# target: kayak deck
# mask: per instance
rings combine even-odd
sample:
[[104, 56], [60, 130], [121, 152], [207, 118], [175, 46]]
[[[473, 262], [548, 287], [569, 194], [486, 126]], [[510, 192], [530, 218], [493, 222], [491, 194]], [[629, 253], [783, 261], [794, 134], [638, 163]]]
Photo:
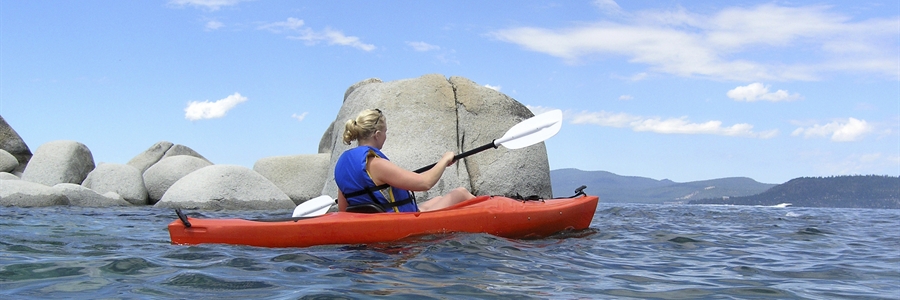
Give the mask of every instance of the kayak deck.
[[317, 217], [305, 219], [278, 221], [255, 221], [240, 219], [208, 219], [186, 218], [191, 227], [186, 227], [182, 220], [175, 220], [168, 225], [172, 243], [188, 245], [210, 243], [245, 245], [267, 247], [302, 247], [332, 244], [362, 244], [394, 241], [413, 236], [456, 232], [485, 233], [508, 238], [542, 238], [567, 229], [579, 230], [589, 228], [599, 199], [595, 196], [529, 201], [525, 201], [495, 196], [480, 196], [447, 208], [430, 212], [365, 214], [341, 212], [330, 213]]

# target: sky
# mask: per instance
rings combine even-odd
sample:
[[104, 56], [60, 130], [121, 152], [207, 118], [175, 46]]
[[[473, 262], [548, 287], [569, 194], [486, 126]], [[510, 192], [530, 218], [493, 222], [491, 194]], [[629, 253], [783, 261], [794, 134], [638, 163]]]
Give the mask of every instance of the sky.
[[551, 169], [573, 168], [685, 182], [728, 177], [749, 177], [764, 183], [782, 183], [797, 177], [851, 175], [900, 175], [900, 1], [892, 1], [324, 1], [214, 0], [80, 1], [0, 1], [0, 114], [34, 151], [42, 144], [57, 140], [75, 140], [89, 147], [97, 163], [125, 163], [160, 140], [188, 146], [215, 163], [251, 166], [263, 157], [317, 153], [319, 139], [338, 113], [347, 87], [369, 78], [393, 81], [435, 74], [464, 77], [516, 99], [536, 113], [558, 108], [565, 113], [561, 132], [546, 142]]

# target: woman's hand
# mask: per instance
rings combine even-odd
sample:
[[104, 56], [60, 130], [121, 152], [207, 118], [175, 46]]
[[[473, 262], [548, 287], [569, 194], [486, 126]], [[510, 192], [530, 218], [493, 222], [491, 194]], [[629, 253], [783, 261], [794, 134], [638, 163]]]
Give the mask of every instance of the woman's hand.
[[455, 156], [454, 152], [447, 151], [443, 156], [442, 155], [441, 161], [446, 161], [445, 165], [447, 166], [451, 166], [454, 162], [455, 164], [455, 160], [453, 159]]

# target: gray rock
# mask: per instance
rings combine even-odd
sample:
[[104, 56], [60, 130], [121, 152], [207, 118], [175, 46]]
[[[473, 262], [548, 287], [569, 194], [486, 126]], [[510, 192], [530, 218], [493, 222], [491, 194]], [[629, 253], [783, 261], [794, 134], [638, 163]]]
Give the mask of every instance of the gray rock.
[[12, 172], [18, 167], [19, 163], [15, 156], [6, 151], [7, 150], [0, 149], [0, 172]]
[[271, 182], [257, 172], [242, 166], [226, 165], [211, 165], [193, 172], [183, 177], [170, 187], [155, 207], [214, 210], [225, 209], [252, 209], [265, 210], [292, 209], [296, 206], [287, 195]]
[[174, 144], [167, 141], [159, 141], [143, 152], [137, 155], [127, 162], [127, 164], [137, 169], [142, 173], [148, 169], [151, 166], [160, 160], [163, 156]]
[[[344, 122], [347, 120], [341, 120], [340, 118], [331, 123], [329, 127], [325, 132], [320, 140], [318, 153], [331, 153], [334, 143], [343, 143], [339, 138], [336, 142], [332, 133], [335, 127], [336, 126], [340, 126], [340, 130], [343, 130]], [[348, 99], [350, 94], [360, 87], [368, 84], [377, 83], [383, 83], [379, 78], [369, 78], [356, 83], [352, 85], [345, 91], [344, 98], [344, 103]]]
[[276, 185], [279, 189], [287, 194], [295, 204], [299, 204], [307, 200], [320, 196], [328, 173], [330, 154], [322, 153], [323, 154], [305, 155], [281, 156], [264, 158], [256, 161], [252, 169]]
[[137, 168], [142, 173], [146, 171], [151, 166], [164, 158], [179, 155], [189, 155], [208, 161], [201, 155], [192, 149], [186, 146], [174, 144], [167, 141], [160, 141], [155, 144], [140, 154], [131, 159], [127, 164]]
[[121, 164], [104, 163], [98, 166], [88, 174], [82, 185], [99, 193], [113, 192], [120, 195], [128, 202], [135, 205], [148, 205], [148, 194], [144, 184], [142, 175], [137, 169], [129, 165]]
[[94, 162], [93, 157], [90, 151], [85, 145], [78, 142], [61, 140], [49, 142], [42, 145], [38, 148], [25, 169], [22, 175], [22, 180], [43, 184], [49, 187], [61, 183], [70, 183], [81, 184], [88, 174], [94, 167]]
[[177, 155], [164, 158], [147, 169], [143, 174], [143, 180], [149, 196], [149, 204], [155, 204], [161, 199], [165, 193], [173, 184], [186, 175], [190, 173], [213, 164], [206, 160], [196, 157], [188, 155]]
[[125, 200], [119, 195], [114, 192], [109, 192], [102, 195], [93, 190], [80, 185], [69, 183], [60, 183], [51, 188], [64, 195], [68, 198], [70, 205], [74, 206], [93, 207], [131, 206], [131, 204]]
[[0, 149], [4, 150], [13, 155], [18, 160], [18, 167], [10, 173], [22, 173], [32, 156], [32, 153], [24, 141], [18, 134], [5, 120], [1, 115], [0, 118]]
[[58, 191], [48, 186], [42, 184], [21, 180], [0, 180], [0, 205], [5, 206], [32, 207], [40, 207], [60, 205], [68, 205], [69, 201], [67, 197]]
[[[436, 74], [416, 78], [382, 83], [369, 80], [366, 84], [357, 84], [347, 95], [330, 132], [326, 132], [332, 142], [328, 178], [323, 193], [336, 198], [337, 189], [333, 177], [334, 164], [344, 151], [356, 146], [355, 142], [349, 146], [343, 144], [342, 139], [345, 122], [365, 109], [378, 108], [385, 114], [388, 126], [388, 137], [382, 150], [394, 163], [403, 168], [413, 170], [436, 163], [446, 151], [460, 152], [457, 122], [457, 105], [453, 88], [444, 76]], [[446, 170], [443, 176], [433, 188], [426, 192], [417, 192], [417, 196], [421, 200], [444, 194], [457, 187], [470, 188], [467, 172], [464, 164], [455, 164]]]
[[345, 92], [344, 97], [344, 102], [348, 99], [350, 94], [360, 87], [368, 84], [377, 83], [383, 83], [383, 81], [377, 78], [370, 78], [358, 82], [350, 86]]
[[0, 180], [20, 180], [20, 178], [14, 174], [6, 172], [0, 172]]
[[[544, 142], [516, 150], [511, 150], [501, 147], [485, 151], [464, 160], [474, 194], [511, 195], [519, 194], [524, 196], [537, 195], [546, 198], [552, 198], [549, 163]], [[450, 82], [454, 86], [459, 107], [458, 114], [460, 141], [464, 150], [477, 148], [503, 136], [507, 130], [524, 120], [534, 116], [529, 109], [517, 101], [495, 90], [479, 85], [468, 79], [460, 77], [451, 77]]]
[[[382, 150], [395, 164], [409, 170], [415, 170], [436, 162], [446, 150], [459, 153], [487, 144], [500, 137], [511, 127], [533, 115], [525, 106], [510, 97], [461, 77], [453, 77], [448, 80], [442, 75], [432, 74], [413, 79], [385, 82], [369, 79], [353, 85], [347, 92], [342, 106], [336, 119], [320, 141], [320, 152], [331, 153], [328, 178], [321, 193], [336, 197], [337, 190], [333, 177], [333, 168], [338, 157], [346, 150], [357, 145], [346, 146], [342, 142], [344, 123], [364, 109], [380, 108], [387, 117], [388, 128], [388, 138]], [[416, 192], [420, 201], [444, 194], [459, 186], [465, 187], [477, 195], [497, 194], [502, 195], [537, 195], [547, 198], [552, 196], [549, 173], [549, 166], [545, 146], [541, 143], [521, 149], [509, 150], [502, 147], [485, 151], [469, 157], [447, 169], [439, 182], [428, 192]]]
[[206, 161], [213, 164], [200, 154], [194, 150], [186, 146], [178, 144], [175, 144], [163, 155], [162, 159], [169, 157], [181, 155], [186, 155], [195, 157]]
[[[330, 153], [335, 143], [333, 139], [332, 133], [334, 129], [336, 121], [333, 121], [328, 127], [320, 140], [318, 148], [318, 153]], [[339, 140], [338, 143], [342, 143]]]

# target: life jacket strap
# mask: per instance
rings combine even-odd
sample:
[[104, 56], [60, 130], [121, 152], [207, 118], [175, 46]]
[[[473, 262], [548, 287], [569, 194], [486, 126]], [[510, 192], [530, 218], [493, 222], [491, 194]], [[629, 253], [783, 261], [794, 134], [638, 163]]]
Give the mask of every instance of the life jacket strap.
[[396, 201], [387, 203], [381, 203], [375, 195], [374, 192], [380, 191], [381, 189], [391, 187], [386, 184], [381, 186], [371, 188], [373, 187], [367, 187], [361, 190], [344, 194], [345, 198], [350, 198], [366, 194], [368, 194], [374, 204], [378, 205], [385, 209], [385, 211], [407, 204], [414, 201], [415, 199], [412, 193], [410, 191], [410, 196], [403, 200]]

